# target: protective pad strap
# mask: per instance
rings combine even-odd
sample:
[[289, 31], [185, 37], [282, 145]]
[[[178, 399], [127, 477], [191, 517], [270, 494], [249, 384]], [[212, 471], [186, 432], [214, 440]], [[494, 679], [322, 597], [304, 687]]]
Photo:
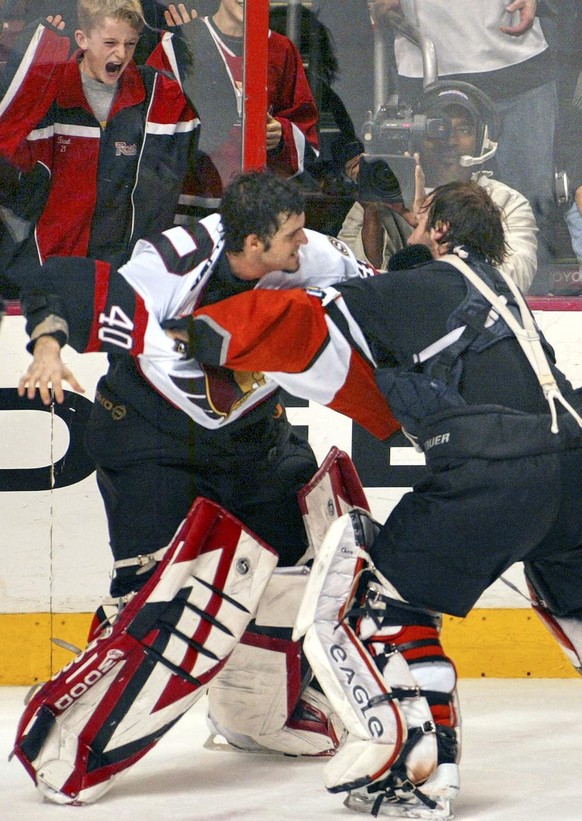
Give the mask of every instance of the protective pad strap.
[[376, 525], [364, 512], [353, 512], [341, 517], [332, 523], [317, 555], [307, 586], [306, 593], [298, 614], [295, 635], [304, 635], [304, 650], [321, 686], [349, 732], [348, 740], [326, 767], [326, 787], [331, 791], [347, 790], [370, 783], [385, 774], [397, 758], [407, 738], [406, 723], [397, 701], [375, 666], [370, 655], [344, 618], [353, 600], [363, 562], [362, 549], [367, 530], [369, 538]]
[[45, 796], [58, 803], [85, 803], [95, 800], [109, 788], [111, 779], [140, 759], [197, 699], [211, 679], [222, 668], [254, 613], [278, 559], [276, 553], [256, 539], [244, 526], [212, 501], [197, 499], [183, 524], [179, 528], [155, 574], [121, 612], [117, 621], [50, 681], [41, 688], [27, 706], [19, 724], [14, 751]]
[[298, 493], [299, 502], [313, 555], [317, 552], [331, 523], [344, 514], [355, 508], [370, 510], [362, 485], [354, 465], [347, 453], [333, 446], [313, 478]]

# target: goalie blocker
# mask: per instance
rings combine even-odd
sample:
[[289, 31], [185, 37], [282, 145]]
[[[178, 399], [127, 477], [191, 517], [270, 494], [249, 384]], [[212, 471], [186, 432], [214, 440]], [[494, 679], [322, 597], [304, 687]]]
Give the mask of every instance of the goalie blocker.
[[178, 530], [154, 575], [123, 609], [117, 620], [56, 676], [40, 688], [26, 707], [18, 727], [14, 755], [20, 760], [45, 798], [61, 804], [91, 803], [107, 791], [113, 779], [144, 756], [205, 691], [207, 684], [223, 667], [254, 614], [269, 579], [277, 563], [277, 554], [243, 527], [241, 523], [213, 502], [199, 498]]

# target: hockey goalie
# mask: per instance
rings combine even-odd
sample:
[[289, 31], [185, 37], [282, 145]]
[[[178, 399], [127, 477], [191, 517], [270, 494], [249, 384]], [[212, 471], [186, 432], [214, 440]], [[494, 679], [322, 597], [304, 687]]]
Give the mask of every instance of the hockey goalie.
[[422, 795], [422, 806], [433, 807], [456, 787], [457, 730], [454, 703], [454, 670], [440, 649], [437, 619], [417, 619], [411, 610], [410, 624], [389, 628], [379, 584], [369, 585], [370, 571], [364, 571], [365, 539], [374, 529], [364, 492], [349, 456], [334, 448], [300, 498], [315, 561], [301, 567], [275, 570], [277, 555], [217, 504], [198, 498], [169, 546], [159, 554], [157, 572], [93, 638], [83, 652], [35, 693], [20, 719], [14, 751], [46, 799], [61, 804], [86, 804], [99, 799], [121, 774], [142, 758], [196, 701], [207, 692], [211, 745], [220, 746], [216, 738], [239, 750], [330, 757], [326, 786], [332, 791], [349, 791], [348, 806], [374, 813], [377, 796]]
[[[211, 747], [226, 744], [241, 751], [331, 757], [325, 768], [325, 786], [330, 792], [347, 793], [346, 807], [366, 814], [440, 821], [453, 818], [452, 803], [459, 786], [460, 723], [454, 666], [441, 647], [439, 614], [408, 605], [371, 561], [367, 550], [378, 532], [353, 464], [346, 454], [334, 448], [299, 497], [314, 558], [301, 567], [276, 570], [277, 555], [216, 503], [198, 498], [169, 546], [156, 557], [160, 565], [144, 587], [100, 630], [82, 653], [39, 690], [26, 707], [18, 728], [14, 751], [46, 799], [61, 804], [89, 804], [104, 794], [121, 774], [142, 758], [202, 695], [207, 692]], [[577, 640], [565, 622], [552, 627], [577, 668], [580, 664]], [[542, 614], [543, 604], [535, 597], [534, 606]]]

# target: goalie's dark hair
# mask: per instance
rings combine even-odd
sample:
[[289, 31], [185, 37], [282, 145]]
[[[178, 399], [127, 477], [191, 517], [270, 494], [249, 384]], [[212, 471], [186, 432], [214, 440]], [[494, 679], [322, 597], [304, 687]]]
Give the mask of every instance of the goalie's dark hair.
[[502, 212], [483, 187], [472, 181], [455, 181], [438, 187], [427, 197], [422, 209], [427, 211], [427, 229], [443, 226], [449, 226], [439, 244], [447, 244], [451, 252], [456, 246], [462, 246], [476, 254], [492, 265], [497, 266], [503, 262], [507, 252]]
[[245, 238], [254, 233], [269, 248], [270, 239], [280, 227], [280, 215], [303, 214], [305, 207], [304, 198], [295, 182], [281, 178], [268, 171], [249, 171], [239, 175], [232, 180], [224, 192], [220, 211], [224, 230], [225, 250], [237, 253], [243, 250]]

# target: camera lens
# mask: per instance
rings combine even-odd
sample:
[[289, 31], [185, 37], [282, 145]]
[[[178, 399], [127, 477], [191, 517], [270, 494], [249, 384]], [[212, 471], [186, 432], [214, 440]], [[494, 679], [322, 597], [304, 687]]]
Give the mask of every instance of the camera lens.
[[386, 196], [393, 197], [401, 197], [401, 193], [399, 181], [388, 164], [383, 160], [379, 160], [372, 163], [372, 185]]

